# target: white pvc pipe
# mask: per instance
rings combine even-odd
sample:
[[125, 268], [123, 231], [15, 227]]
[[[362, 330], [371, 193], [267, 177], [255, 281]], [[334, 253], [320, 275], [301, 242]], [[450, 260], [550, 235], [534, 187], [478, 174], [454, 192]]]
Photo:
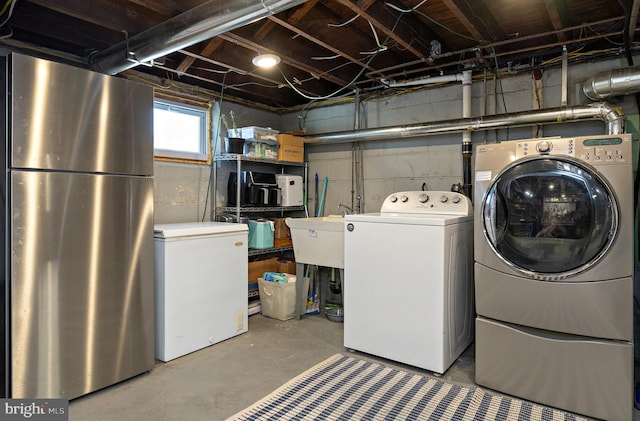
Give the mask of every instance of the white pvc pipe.
[[445, 75], [404, 81], [399, 82], [393, 81], [382, 82], [391, 87], [398, 87], [415, 86], [450, 82], [463, 81], [463, 74], [455, 74], [451, 75]]
[[567, 106], [568, 88], [568, 51], [565, 44], [563, 47], [562, 60], [562, 79], [561, 106]]
[[[463, 168], [463, 188], [464, 194], [468, 197], [472, 198], [471, 186], [472, 182], [471, 167], [472, 167], [471, 160], [473, 151], [470, 130], [466, 129], [462, 131], [462, 146]], [[463, 119], [471, 117], [471, 97], [472, 73], [469, 69], [462, 72], [463, 113]]]
[[[465, 118], [471, 117], [471, 97], [472, 75], [472, 71], [467, 70], [462, 72], [462, 78], [463, 108], [462, 117]], [[467, 129], [463, 133], [463, 143], [471, 142], [471, 138], [470, 133]]]

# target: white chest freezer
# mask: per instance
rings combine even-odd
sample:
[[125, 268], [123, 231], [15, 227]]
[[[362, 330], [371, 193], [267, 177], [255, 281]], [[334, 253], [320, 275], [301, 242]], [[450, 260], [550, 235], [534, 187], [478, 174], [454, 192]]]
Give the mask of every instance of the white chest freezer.
[[201, 349], [247, 331], [247, 286], [248, 228], [246, 224], [211, 222], [167, 224], [155, 226], [156, 344], [156, 358], [162, 361], [168, 361]]

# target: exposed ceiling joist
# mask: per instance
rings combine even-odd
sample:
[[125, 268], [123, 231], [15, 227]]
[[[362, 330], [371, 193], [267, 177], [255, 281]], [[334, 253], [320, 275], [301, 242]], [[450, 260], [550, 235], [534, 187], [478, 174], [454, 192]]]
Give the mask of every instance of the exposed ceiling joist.
[[[566, 0], [545, 0], [545, 5], [554, 29], [559, 30], [566, 26], [565, 22], [568, 22], [568, 13], [567, 9]], [[568, 39], [566, 33], [560, 32], [558, 35], [558, 41], [565, 41]]]
[[[177, 47], [178, 51], [164, 50], [152, 66], [137, 66], [135, 71], [146, 73], [151, 77], [185, 81], [212, 91], [224, 91], [226, 97], [277, 109], [305, 106], [311, 99], [323, 98], [359, 87], [364, 94], [385, 92], [384, 80], [399, 80], [455, 73], [468, 69], [492, 73], [505, 68], [509, 62], [548, 67], [558, 65], [563, 44], [569, 47], [569, 62], [625, 55], [623, 33], [628, 8], [618, 0], [532, 0], [507, 7], [503, 1], [488, 0], [309, 0], [305, 2], [280, 0], [94, 0], [18, 0], [10, 16], [0, 16], [0, 43], [20, 51], [88, 67], [93, 53], [117, 47], [158, 25], [170, 25], [173, 19], [196, 8], [214, 6], [217, 11], [259, 7], [277, 1], [279, 12], [259, 14], [268, 18], [218, 32], [215, 27], [209, 40], [203, 38], [193, 45]], [[259, 52], [271, 52], [283, 58], [278, 69], [269, 71], [255, 69], [250, 60]], [[632, 41], [630, 53], [640, 51]]]
[[[345, 6], [364, 19], [372, 25], [375, 29], [380, 31], [387, 37], [399, 44], [400, 47], [410, 52], [417, 57], [422, 58], [427, 57], [424, 53], [417, 50], [408, 42], [393, 32], [391, 27], [383, 24], [358, 5], [353, 4], [350, 0], [335, 0]], [[363, 3], [364, 6], [371, 6], [374, 2], [368, 1], [370, 2]]]
[[475, 2], [471, 5], [466, 0], [442, 0], [455, 16], [462, 22], [465, 27], [477, 40], [490, 42], [505, 38], [506, 34], [501, 30], [499, 24], [483, 3], [479, 2]]

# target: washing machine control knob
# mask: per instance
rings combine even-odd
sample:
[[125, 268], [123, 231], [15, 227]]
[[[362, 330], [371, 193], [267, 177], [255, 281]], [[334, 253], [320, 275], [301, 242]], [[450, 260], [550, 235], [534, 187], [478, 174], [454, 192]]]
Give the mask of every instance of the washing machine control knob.
[[396, 203], [398, 199], [397, 196], [394, 195], [390, 197], [390, 201], [393, 203]]
[[405, 203], [408, 202], [409, 199], [408, 196], [404, 195], [402, 196], [401, 197], [401, 202]]
[[446, 203], [448, 201], [448, 197], [446, 195], [442, 195], [440, 198], [440, 202], [442, 203]]
[[418, 195], [418, 201], [421, 203], [425, 203], [429, 200], [429, 196], [425, 193], [422, 193]]
[[542, 141], [537, 144], [537, 148], [538, 152], [543, 153], [547, 153], [551, 151], [552, 147], [552, 146], [551, 142], [547, 141]]
[[455, 196], [452, 198], [452, 202], [457, 204], [457, 203], [461, 202], [459, 201], [461, 200], [459, 196]]

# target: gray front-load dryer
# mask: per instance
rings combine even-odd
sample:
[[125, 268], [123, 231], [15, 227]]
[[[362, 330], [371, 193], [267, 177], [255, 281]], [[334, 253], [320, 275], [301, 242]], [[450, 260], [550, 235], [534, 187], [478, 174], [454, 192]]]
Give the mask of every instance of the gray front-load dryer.
[[535, 139], [478, 145], [475, 151], [475, 214], [474, 235], [476, 312], [476, 383], [534, 401], [590, 416], [610, 420], [631, 420], [633, 396], [633, 192], [631, 135]]

